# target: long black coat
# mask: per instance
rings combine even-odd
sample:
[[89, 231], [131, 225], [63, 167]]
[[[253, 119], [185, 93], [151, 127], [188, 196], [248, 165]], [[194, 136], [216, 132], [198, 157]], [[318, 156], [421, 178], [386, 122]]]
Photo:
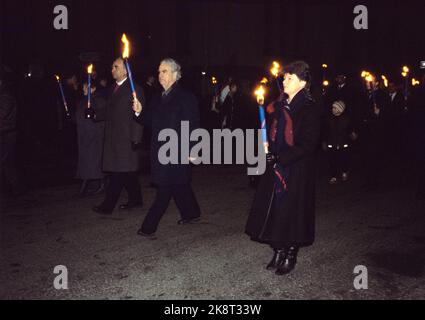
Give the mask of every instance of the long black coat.
[[253, 240], [269, 244], [278, 243], [289, 245], [307, 246], [313, 243], [315, 232], [315, 181], [316, 153], [320, 135], [320, 121], [321, 111], [317, 105], [310, 100], [307, 93], [303, 89], [294, 97], [289, 106], [291, 110], [289, 113], [293, 122], [293, 130], [294, 144], [283, 152], [279, 152], [279, 161], [282, 166], [289, 168], [290, 175], [287, 181], [288, 191], [284, 198], [277, 202], [275, 195], [275, 182], [273, 169], [268, 168], [261, 178], [252, 206], [246, 226], [246, 232]]
[[[189, 121], [189, 132], [199, 127], [199, 115], [198, 102], [194, 95], [185, 90], [176, 82], [171, 91], [164, 97], [160, 94], [155, 95], [149, 108], [144, 110], [140, 116], [135, 118], [137, 122], [150, 127], [152, 131], [151, 144], [151, 164], [152, 182], [160, 186], [180, 184], [186, 184], [190, 182], [191, 174], [191, 164], [183, 164], [180, 162], [181, 138], [181, 121]], [[159, 132], [164, 129], [172, 129], [177, 132], [179, 141], [179, 164], [160, 164], [158, 157], [158, 153], [162, 145], [168, 142], [158, 141]], [[193, 144], [194, 143], [190, 143], [190, 148]]]
[[[78, 162], [76, 178], [85, 180], [90, 179], [99, 179], [103, 177], [102, 168], [102, 159], [104, 139], [104, 131], [105, 125], [103, 121], [95, 122], [93, 120], [85, 118], [85, 111], [87, 107], [87, 97], [84, 97], [76, 106], [75, 113], [75, 117], [77, 129], [78, 145]], [[91, 102], [91, 107], [94, 109], [95, 113], [100, 113], [104, 112], [106, 102], [104, 98], [96, 93], [92, 95]]]
[[[133, 172], [139, 170], [140, 164], [140, 149], [134, 146], [141, 143], [143, 131], [143, 127], [139, 125], [133, 120], [134, 112], [132, 108], [133, 100], [130, 84], [128, 78], [114, 93], [112, 87], [107, 103], [105, 114], [96, 117], [100, 120], [105, 120], [105, 132], [103, 156], [103, 170], [106, 172]], [[141, 88], [136, 85], [136, 93], [139, 100], [144, 104], [144, 96]]]

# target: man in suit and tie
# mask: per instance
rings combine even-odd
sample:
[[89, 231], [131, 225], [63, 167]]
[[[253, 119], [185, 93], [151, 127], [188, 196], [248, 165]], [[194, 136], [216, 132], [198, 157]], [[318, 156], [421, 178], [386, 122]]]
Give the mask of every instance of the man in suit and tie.
[[[133, 101], [133, 97], [124, 62], [122, 58], [118, 58], [113, 63], [111, 72], [115, 82], [114, 87], [108, 98], [105, 114], [96, 114], [96, 120], [105, 120], [105, 132], [103, 156], [103, 171], [110, 173], [110, 181], [105, 194], [105, 198], [100, 205], [93, 207], [93, 210], [101, 214], [111, 214], [116, 205], [123, 188], [127, 189], [128, 195], [128, 202], [124, 204], [120, 205], [120, 209], [129, 209], [142, 206], [143, 202], [140, 184], [138, 178], [138, 173], [140, 162], [140, 145], [142, 137], [143, 128], [133, 120], [134, 114], [132, 109]], [[138, 100], [144, 103], [144, 97], [141, 87], [135, 86]]]

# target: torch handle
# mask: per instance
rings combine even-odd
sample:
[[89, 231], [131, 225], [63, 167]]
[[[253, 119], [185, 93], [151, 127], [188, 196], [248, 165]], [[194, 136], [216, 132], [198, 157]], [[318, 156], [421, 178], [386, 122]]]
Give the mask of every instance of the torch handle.
[[261, 134], [264, 147], [266, 153], [268, 153], [268, 147], [267, 130], [266, 125], [265, 114], [263, 105], [259, 105], [260, 122]]
[[278, 79], [278, 76], [275, 77], [276, 81], [277, 87], [279, 91], [279, 93], [282, 89], [280, 85], [280, 83]]
[[127, 70], [128, 76], [130, 83], [131, 89], [134, 97], [136, 91], [135, 90], [134, 84], [133, 82], [132, 73], [130, 67], [130, 66], [127, 59], [125, 59], [125, 63]]
[[67, 104], [63, 90], [63, 89], [62, 85], [60, 81], [58, 81], [58, 84], [60, 89], [61, 95], [63, 102], [65, 110], [67, 114], [68, 116], [69, 114], [69, 112]]
[[91, 104], [91, 76], [89, 72], [88, 77], [88, 88], [87, 86], [88, 93], [87, 91], [88, 101], [87, 108], [90, 108]]

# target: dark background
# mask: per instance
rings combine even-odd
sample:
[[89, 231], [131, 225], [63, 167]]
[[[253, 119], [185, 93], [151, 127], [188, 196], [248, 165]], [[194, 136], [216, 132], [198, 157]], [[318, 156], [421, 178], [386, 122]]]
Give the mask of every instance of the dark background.
[[[272, 59], [276, 58], [284, 63], [296, 59], [304, 59], [316, 70], [323, 63], [329, 64], [331, 73], [341, 70], [356, 75], [360, 69], [366, 68], [400, 78], [400, 67], [405, 64], [418, 70], [419, 60], [425, 60], [424, 21], [425, 4], [421, 1], [232, 1], [169, 0], [141, 1], [132, 0], [110, 1], [89, 0], [39, 1], [1, 1], [1, 59], [20, 73], [28, 72], [29, 64], [41, 64], [45, 70], [81, 70], [80, 54], [94, 51], [100, 55], [100, 62], [108, 71], [112, 58], [120, 54], [120, 35], [126, 32], [132, 44], [132, 65], [135, 73], [154, 70], [159, 60], [166, 56], [176, 57], [187, 70], [194, 68], [212, 69], [219, 68], [238, 70], [251, 68], [267, 69]], [[369, 30], [355, 30], [353, 26], [354, 15], [353, 8], [359, 4], [367, 5], [369, 13]], [[53, 25], [53, 8], [60, 3], [68, 8], [69, 30], [54, 30]]]
[[[38, 184], [46, 175], [40, 173], [49, 170], [57, 170], [51, 174], [61, 182], [72, 181], [77, 153], [75, 125], [64, 119], [63, 106], [54, 74], [60, 74], [63, 80], [76, 73], [80, 83], [86, 79], [85, 67], [94, 61], [95, 71], [111, 80], [110, 67], [113, 59], [121, 54], [121, 34], [126, 33], [131, 43], [130, 63], [135, 81], [141, 85], [149, 74], [155, 74], [159, 61], [166, 56], [174, 57], [183, 65], [183, 82], [196, 94], [200, 103], [202, 125], [213, 128], [215, 114], [210, 111], [212, 88], [210, 81], [212, 75], [217, 76], [220, 86], [229, 74], [239, 83], [245, 100], [241, 103], [255, 114], [255, 100], [251, 90], [261, 78], [268, 75], [271, 62], [276, 59], [283, 64], [302, 58], [311, 65], [316, 91], [320, 93], [320, 87], [323, 76], [321, 65], [326, 62], [329, 66], [326, 77], [332, 83], [336, 73], [343, 72], [347, 74], [349, 83], [360, 92], [362, 84], [359, 71], [366, 69], [378, 75], [384, 74], [402, 88], [401, 67], [408, 64], [411, 77], [421, 78], [423, 72], [419, 68], [419, 61], [425, 60], [424, 21], [425, 3], [416, 1], [249, 1], [151, 0], [147, 1], [125, 0], [116, 1], [84, 0], [43, 1], [0, 0], [0, 64], [7, 73], [7, 83], [18, 101], [18, 160], [24, 163], [29, 176]], [[355, 5], [366, 5], [368, 9], [368, 30], [356, 30], [353, 26]], [[68, 30], [56, 30], [52, 24], [56, 15], [52, 12], [57, 5], [65, 5], [68, 10]], [[274, 99], [273, 94], [269, 93], [267, 99]], [[206, 71], [205, 77], [200, 71]]]

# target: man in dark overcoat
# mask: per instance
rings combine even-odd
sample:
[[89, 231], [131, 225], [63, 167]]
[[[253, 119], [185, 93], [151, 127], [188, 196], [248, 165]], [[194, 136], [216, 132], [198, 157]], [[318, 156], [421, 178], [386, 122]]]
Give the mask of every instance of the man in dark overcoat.
[[[134, 114], [132, 109], [133, 97], [124, 62], [122, 58], [118, 58], [113, 62], [112, 69], [112, 76], [115, 80], [115, 84], [110, 94], [107, 102], [105, 114], [96, 114], [96, 120], [105, 120], [105, 130], [103, 154], [103, 171], [110, 174], [109, 182], [106, 192], [104, 201], [98, 206], [93, 207], [93, 211], [103, 214], [111, 214], [116, 205], [123, 187], [128, 191], [128, 202], [124, 204], [120, 205], [120, 209], [128, 209], [143, 205], [140, 183], [138, 179], [138, 172], [140, 164], [140, 145], [143, 131], [143, 127], [136, 123], [133, 118]], [[144, 99], [142, 89], [136, 85], [136, 94], [138, 99], [144, 103]]]
[[[168, 206], [173, 197], [182, 217], [177, 224], [193, 223], [199, 221], [201, 212], [190, 183], [191, 179], [191, 166], [190, 161], [195, 159], [181, 159], [182, 145], [183, 141], [181, 133], [182, 121], [187, 121], [189, 133], [199, 127], [199, 112], [197, 100], [194, 95], [182, 88], [178, 81], [181, 76], [181, 67], [174, 59], [168, 58], [161, 62], [159, 68], [159, 81], [164, 90], [154, 97], [148, 110], [143, 108], [143, 103], [138, 102], [133, 105], [136, 121], [150, 127], [152, 131], [151, 146], [151, 165], [152, 181], [157, 187], [157, 192], [153, 203], [137, 234], [146, 237], [153, 237], [160, 221]], [[162, 164], [159, 158], [159, 151], [166, 141], [159, 141], [160, 132], [165, 129], [172, 129], [177, 133], [179, 144], [179, 163]]]
[[281, 103], [275, 103], [272, 113], [268, 125], [270, 150], [267, 154], [267, 169], [262, 177], [254, 199], [246, 227], [246, 232], [253, 240], [270, 245], [274, 250], [273, 258], [267, 266], [267, 270], [276, 270], [276, 274], [281, 275], [289, 272], [295, 267], [298, 250], [302, 246], [307, 246], [313, 244], [315, 232], [315, 185], [316, 153], [320, 138], [321, 117], [321, 111], [312, 98], [308, 90], [310, 79], [309, 67], [305, 62], [299, 61], [286, 66], [284, 74], [284, 90], [287, 96]]

